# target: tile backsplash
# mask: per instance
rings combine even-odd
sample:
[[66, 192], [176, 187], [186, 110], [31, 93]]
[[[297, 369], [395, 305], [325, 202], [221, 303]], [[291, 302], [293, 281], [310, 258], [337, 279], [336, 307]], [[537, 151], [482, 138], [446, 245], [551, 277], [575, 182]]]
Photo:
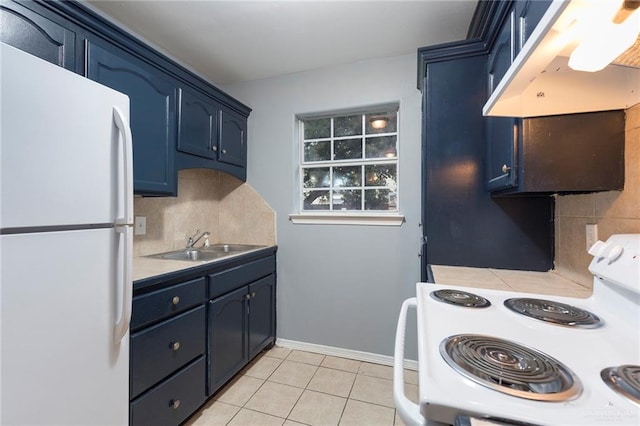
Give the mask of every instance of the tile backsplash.
[[187, 169], [178, 172], [178, 197], [143, 197], [134, 199], [134, 215], [147, 217], [146, 235], [134, 235], [134, 256], [141, 256], [178, 249], [186, 246], [187, 238], [198, 230], [210, 232], [209, 243], [231, 243], [272, 245], [276, 243], [275, 224], [275, 212], [251, 186], [225, 173], [206, 169]]
[[592, 283], [592, 276], [587, 270], [592, 257], [586, 252], [586, 224], [598, 224], [598, 238], [605, 241], [611, 234], [630, 233], [640, 233], [640, 104], [626, 110], [625, 141], [625, 186], [623, 191], [613, 191], [585, 194], [557, 196], [556, 201], [555, 226], [555, 267], [557, 272], [572, 280], [589, 287]]

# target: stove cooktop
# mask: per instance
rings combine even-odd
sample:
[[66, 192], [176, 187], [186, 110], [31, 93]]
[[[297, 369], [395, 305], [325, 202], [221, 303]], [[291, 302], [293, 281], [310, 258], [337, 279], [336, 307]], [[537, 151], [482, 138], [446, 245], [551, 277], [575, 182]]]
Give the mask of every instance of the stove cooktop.
[[[401, 418], [410, 423], [441, 422], [452, 425], [457, 416], [509, 420], [510, 424], [559, 425], [640, 425], [640, 234], [612, 235], [606, 243], [599, 241], [588, 251], [594, 257], [588, 269], [594, 276], [592, 296], [585, 299], [456, 286], [443, 284], [417, 283], [415, 298], [407, 299], [401, 307], [396, 336], [394, 362], [394, 401]], [[404, 338], [408, 308], [416, 305], [417, 314], [419, 403], [410, 402], [403, 393]]]

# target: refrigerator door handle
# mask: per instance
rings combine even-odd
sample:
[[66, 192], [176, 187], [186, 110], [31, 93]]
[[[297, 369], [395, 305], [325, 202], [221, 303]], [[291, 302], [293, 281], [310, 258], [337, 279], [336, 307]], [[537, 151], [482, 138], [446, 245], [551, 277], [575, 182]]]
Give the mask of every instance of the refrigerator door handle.
[[122, 274], [117, 282], [122, 291], [121, 294], [120, 315], [114, 326], [114, 342], [117, 346], [126, 335], [130, 325], [132, 310], [132, 278], [131, 274], [132, 268], [132, 226], [115, 226], [116, 233], [122, 234], [124, 241], [122, 253], [123, 257], [122, 266]]
[[133, 159], [132, 152], [132, 135], [128, 121], [118, 107], [114, 105], [113, 110], [113, 119], [116, 126], [122, 134], [123, 148], [123, 171], [124, 193], [124, 218], [116, 218], [116, 225], [120, 225], [133, 224], [133, 168], [132, 163]]
[[122, 255], [122, 275], [119, 279], [119, 286], [122, 290], [121, 295], [120, 315], [115, 324], [114, 331], [114, 342], [118, 345], [125, 336], [130, 326], [132, 303], [132, 234], [133, 212], [132, 136], [128, 121], [120, 109], [116, 105], [113, 108], [113, 120], [116, 126], [121, 133], [123, 145], [122, 150], [122, 164], [124, 191], [120, 192], [120, 196], [123, 197], [124, 217], [116, 218], [115, 225], [115, 231], [123, 235], [124, 241]]

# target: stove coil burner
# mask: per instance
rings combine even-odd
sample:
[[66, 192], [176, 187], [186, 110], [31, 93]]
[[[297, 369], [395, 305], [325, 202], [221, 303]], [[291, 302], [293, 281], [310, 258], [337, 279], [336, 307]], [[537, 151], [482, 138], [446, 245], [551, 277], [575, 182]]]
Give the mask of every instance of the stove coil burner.
[[543, 299], [525, 298], [512, 298], [504, 301], [504, 305], [511, 310], [528, 317], [562, 326], [581, 328], [596, 328], [602, 326], [603, 322], [599, 317], [592, 313], [577, 307], [558, 302]]
[[449, 337], [441, 342], [440, 349], [441, 356], [452, 368], [464, 376], [485, 387], [510, 395], [531, 400], [554, 402], [564, 401], [574, 398], [582, 392], [582, 386], [577, 377], [565, 366], [550, 356], [531, 348], [526, 347], [514, 342], [488, 336], [468, 334], [462, 334]]
[[481, 296], [463, 291], [451, 289], [442, 289], [430, 293], [431, 297], [436, 300], [458, 306], [477, 308], [483, 308], [488, 307], [491, 305], [490, 301]]
[[601, 371], [601, 377], [608, 386], [618, 393], [635, 402], [640, 404], [640, 366], [634, 365], [624, 365], [616, 367], [610, 367]]

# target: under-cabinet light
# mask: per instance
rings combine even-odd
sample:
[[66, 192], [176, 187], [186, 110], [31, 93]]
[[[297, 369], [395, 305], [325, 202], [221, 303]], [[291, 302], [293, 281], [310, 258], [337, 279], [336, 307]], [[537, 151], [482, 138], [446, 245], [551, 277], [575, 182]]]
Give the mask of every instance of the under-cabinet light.
[[[593, 72], [601, 70], [634, 44], [640, 33], [640, 15], [638, 8], [632, 9], [625, 8], [626, 2], [622, 2], [622, 6], [613, 11], [605, 11], [596, 7], [591, 14], [583, 18], [584, 37], [571, 54], [569, 60], [569, 65], [573, 70]], [[624, 21], [614, 24], [614, 20], [619, 22], [620, 11], [624, 9], [626, 11]], [[610, 2], [602, 2], [601, 5], [610, 5]]]

